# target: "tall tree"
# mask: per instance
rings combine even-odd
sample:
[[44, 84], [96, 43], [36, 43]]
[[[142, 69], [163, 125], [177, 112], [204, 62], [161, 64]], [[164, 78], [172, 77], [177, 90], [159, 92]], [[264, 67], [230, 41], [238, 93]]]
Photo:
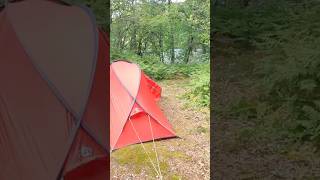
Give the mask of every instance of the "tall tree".
[[[111, 46], [113, 52], [120, 54], [124, 52], [134, 53], [140, 56], [149, 55], [158, 56], [160, 61], [174, 63], [178, 62], [178, 59], [188, 63], [192, 55], [193, 48], [201, 47], [205, 53], [209, 45], [209, 0], [198, 1], [194, 0], [188, 0], [178, 3], [171, 0], [112, 0], [111, 44], [115, 44], [117, 46]], [[183, 49], [184, 53], [177, 57], [176, 55], [175, 49]]]
[[169, 22], [170, 29], [169, 36], [170, 46], [169, 44], [170, 48], [170, 62], [173, 64], [175, 61], [175, 51], [174, 36], [174, 30], [172, 18], [175, 18], [172, 15], [171, 10], [172, 12], [171, 6], [171, 2], [172, 4], [171, 0], [168, 0], [169, 16], [169, 20], [170, 24]]

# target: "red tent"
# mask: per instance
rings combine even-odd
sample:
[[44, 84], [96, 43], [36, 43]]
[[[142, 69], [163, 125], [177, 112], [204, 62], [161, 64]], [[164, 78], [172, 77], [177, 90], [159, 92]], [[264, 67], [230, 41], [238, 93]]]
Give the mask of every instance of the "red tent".
[[175, 133], [167, 119], [158, 106], [156, 101], [160, 98], [161, 88], [145, 74], [141, 70], [136, 64], [124, 61], [117, 61], [112, 63], [110, 67], [110, 142], [111, 150], [117, 149], [132, 144], [139, 143], [156, 139], [175, 137]]
[[0, 180], [55, 180], [63, 178], [67, 180], [99, 180], [108, 178], [109, 158], [109, 132], [108, 113], [109, 89], [106, 83], [109, 78], [105, 71], [108, 67], [109, 47], [105, 34], [97, 28], [93, 15], [87, 8], [51, 0], [26, 0], [10, 2], [5, 8], [0, 8]]

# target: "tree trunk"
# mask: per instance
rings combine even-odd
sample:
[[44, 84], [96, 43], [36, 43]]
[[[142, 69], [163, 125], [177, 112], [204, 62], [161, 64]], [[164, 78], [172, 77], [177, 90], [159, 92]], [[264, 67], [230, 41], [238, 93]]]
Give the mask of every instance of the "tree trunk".
[[242, 6], [245, 7], [247, 7], [249, 4], [250, 0], [243, 0], [242, 2]]
[[121, 51], [125, 49], [126, 43], [125, 45], [126, 40], [126, 36], [123, 32], [123, 35], [120, 41], [120, 49]]
[[122, 33], [120, 33], [119, 38], [119, 46], [118, 46], [120, 51], [122, 51], [123, 50], [125, 45], [124, 46], [125, 40], [125, 38]]
[[[175, 50], [173, 49], [175, 49], [174, 45], [175, 47], [174, 36], [173, 26], [172, 23], [171, 16], [169, 16], [170, 18], [170, 61], [172, 65], [175, 61]], [[168, 0], [168, 1], [169, 11], [171, 7], [171, 0]]]
[[175, 61], [175, 52], [174, 43], [174, 39], [173, 32], [170, 37], [171, 40], [170, 45], [170, 55], [171, 53], [170, 60], [170, 61], [172, 65]]
[[193, 41], [194, 37], [191, 35], [189, 38], [187, 49], [186, 48], [184, 59], [184, 63], [186, 63], [186, 65], [189, 61], [190, 56], [193, 48]]
[[141, 57], [143, 56], [142, 51], [142, 38], [140, 38], [138, 42], [138, 45], [136, 53], [138, 55]]
[[[137, 30], [138, 32], [137, 28], [138, 28], [136, 25], [136, 21], [135, 23], [136, 19], [134, 18], [130, 20], [129, 29], [131, 30], [131, 34], [128, 34], [128, 35], [130, 38], [129, 47], [132, 52], [136, 52], [138, 51], [137, 48], [137, 38], [140, 38], [138, 37], [137, 36]], [[131, 9], [133, 14], [135, 14], [136, 9], [134, 7], [135, 0], [132, 0], [130, 1], [131, 5]]]
[[146, 40], [147, 41], [143, 42], [143, 45], [142, 54], [145, 54], [147, 50], [148, 45], [148, 41]]
[[133, 28], [132, 32], [131, 33], [130, 46], [130, 50], [135, 51], [136, 49], [137, 42], [136, 41], [136, 35], [137, 31], [136, 28]]
[[164, 62], [163, 51], [163, 37], [161, 32], [159, 35], [159, 57], [161, 62]]
[[205, 54], [207, 53], [207, 46], [204, 44], [200, 45], [202, 46], [202, 53]]

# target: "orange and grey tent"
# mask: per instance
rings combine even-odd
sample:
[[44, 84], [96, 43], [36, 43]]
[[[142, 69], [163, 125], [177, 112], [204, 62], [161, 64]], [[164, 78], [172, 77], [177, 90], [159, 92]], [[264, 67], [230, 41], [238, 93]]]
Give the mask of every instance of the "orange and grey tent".
[[109, 99], [107, 83], [108, 76], [105, 72], [108, 67], [109, 46], [105, 34], [96, 26], [94, 17], [87, 8], [52, 0], [26, 0], [9, 2], [5, 8], [0, 8], [0, 180], [55, 180], [63, 178], [67, 180], [96, 180], [107, 179], [109, 163], [109, 124], [108, 119]]
[[116, 61], [111, 64], [110, 69], [110, 142], [111, 150], [119, 149], [128, 145], [159, 139], [174, 137], [176, 136], [171, 125], [157, 104], [157, 100], [160, 98], [161, 92], [160, 86], [148, 77], [136, 64], [125, 61]]

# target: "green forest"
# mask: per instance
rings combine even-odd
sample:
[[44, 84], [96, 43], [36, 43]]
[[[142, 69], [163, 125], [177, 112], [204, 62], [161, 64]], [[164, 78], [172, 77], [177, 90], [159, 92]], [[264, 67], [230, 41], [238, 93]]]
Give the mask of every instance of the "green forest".
[[[209, 121], [210, 85], [210, 50], [209, 46], [210, 34], [210, 7], [209, 0], [111, 0], [110, 42], [111, 60], [127, 60], [138, 64], [144, 72], [159, 84], [162, 89], [161, 99], [159, 105], [181, 139], [164, 140], [156, 142], [160, 159], [159, 172], [162, 172], [163, 179], [209, 179], [209, 147], [210, 125]], [[111, 172], [112, 176], [122, 179], [132, 178], [137, 179], [160, 179], [151, 167], [148, 157], [140, 145], [135, 145], [114, 152], [111, 157]], [[148, 152], [155, 151], [151, 143], [145, 143]], [[186, 153], [187, 151], [196, 152], [191, 155]], [[196, 150], [201, 144], [202, 150]], [[203, 168], [198, 168], [200, 163]]]
[[209, 106], [209, 79], [210, 75], [209, 64], [209, 37], [210, 33], [209, 8], [209, 0], [200, 1], [192, 0], [179, 1], [169, 0], [115, 0], [111, 2], [111, 43], [111, 60], [124, 59], [135, 62], [140, 65], [145, 72], [155, 80], [160, 80], [191, 77], [193, 90], [185, 96], [200, 106]]
[[[311, 173], [320, 166], [312, 164], [315, 159], [319, 159], [320, 141], [320, 20], [320, 2], [313, 0], [215, 0], [212, 5], [212, 24], [213, 46], [212, 53], [214, 65], [213, 80], [213, 88], [218, 97], [213, 101], [214, 111], [217, 115], [217, 124], [224, 122], [238, 125], [227, 130], [231, 132], [235, 147], [234, 154], [257, 150], [252, 156], [252, 159], [264, 159], [259, 163], [264, 163], [267, 168], [275, 167], [275, 162], [265, 160], [272, 155], [276, 154], [278, 161], [285, 163], [280, 169], [286, 167], [293, 167], [295, 173], [276, 173], [281, 178], [287, 178], [298, 177], [304, 179], [319, 177], [319, 173], [313, 174]], [[255, 160], [249, 160], [253, 163], [251, 172], [246, 172], [249, 177], [262, 177], [263, 171], [257, 176], [253, 171], [259, 172], [254, 166]], [[224, 148], [227, 142], [217, 142], [217, 147]], [[295, 174], [301, 169], [305, 169], [305, 174]], [[297, 161], [305, 161], [304, 168]], [[232, 161], [221, 158], [221, 162]], [[231, 87], [232, 91], [224, 87]]]

